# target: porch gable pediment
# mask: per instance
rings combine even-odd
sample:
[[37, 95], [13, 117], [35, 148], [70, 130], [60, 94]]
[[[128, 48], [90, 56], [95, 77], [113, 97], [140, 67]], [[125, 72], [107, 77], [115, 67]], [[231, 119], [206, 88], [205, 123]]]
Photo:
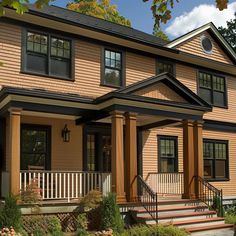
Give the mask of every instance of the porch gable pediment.
[[174, 102], [194, 105], [203, 106], [211, 106], [196, 94], [178, 80], [172, 75], [168, 73], [162, 73], [162, 74], [155, 76], [128, 86], [125, 88], [116, 91], [120, 93], [132, 95], [144, 97], [151, 98], [159, 100], [165, 100]]

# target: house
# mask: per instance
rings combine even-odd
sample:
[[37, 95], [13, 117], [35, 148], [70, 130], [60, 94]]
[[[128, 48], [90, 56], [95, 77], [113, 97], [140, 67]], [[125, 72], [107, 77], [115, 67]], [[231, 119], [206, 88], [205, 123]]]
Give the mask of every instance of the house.
[[236, 55], [232, 48], [220, 34], [211, 22], [170, 42], [166, 42], [158, 38], [140, 31], [54, 6], [47, 6], [40, 10], [30, 6], [29, 12], [23, 15], [17, 15], [13, 9], [7, 9], [0, 22], [0, 60], [3, 64], [0, 68], [0, 104], [1, 120], [0, 124], [1, 170], [1, 197], [6, 196], [10, 192], [16, 194], [25, 189], [32, 182], [38, 186], [44, 201], [55, 200], [70, 201], [82, 197], [91, 189], [98, 189], [105, 194], [111, 191], [115, 192], [119, 203], [134, 202], [138, 200], [138, 187], [141, 192], [148, 188], [159, 194], [178, 194], [187, 199], [196, 199], [209, 193], [205, 201], [214, 200], [214, 196], [225, 199], [236, 199], [236, 121]]

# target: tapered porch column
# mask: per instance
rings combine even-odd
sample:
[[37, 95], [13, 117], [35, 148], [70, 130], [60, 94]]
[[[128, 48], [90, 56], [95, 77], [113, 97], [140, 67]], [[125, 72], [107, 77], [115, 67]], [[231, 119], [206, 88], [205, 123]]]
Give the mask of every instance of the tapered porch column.
[[20, 132], [21, 114], [21, 110], [16, 108], [11, 108], [9, 111], [9, 139], [9, 158], [10, 158], [9, 162], [10, 166], [9, 170], [10, 184], [10, 192], [13, 194], [19, 194], [20, 188], [20, 183], [19, 179], [20, 175]]
[[[194, 175], [197, 176], [203, 177], [203, 137], [202, 139], [203, 122], [201, 121], [197, 121], [195, 122], [194, 123], [194, 155], [195, 163]], [[195, 191], [196, 197], [198, 197], [200, 193], [200, 186], [197, 181], [195, 184]]]
[[135, 201], [137, 198], [137, 182], [136, 178], [137, 174], [137, 134], [136, 129], [137, 131], [136, 120], [136, 114], [132, 113], [126, 113], [125, 116], [125, 155], [126, 175], [127, 179], [126, 180], [126, 191], [127, 201]]
[[124, 151], [123, 146], [124, 148], [123, 135], [123, 120], [124, 118], [123, 113], [116, 111], [111, 114], [112, 116], [112, 191], [116, 193], [118, 202], [124, 202], [126, 201], [124, 189]]
[[193, 182], [192, 184], [194, 173], [194, 167], [195, 163], [194, 158], [194, 151], [193, 126], [193, 122], [188, 120], [184, 120], [186, 121], [183, 121], [183, 155], [184, 183], [184, 191], [183, 198], [195, 198], [195, 188]]

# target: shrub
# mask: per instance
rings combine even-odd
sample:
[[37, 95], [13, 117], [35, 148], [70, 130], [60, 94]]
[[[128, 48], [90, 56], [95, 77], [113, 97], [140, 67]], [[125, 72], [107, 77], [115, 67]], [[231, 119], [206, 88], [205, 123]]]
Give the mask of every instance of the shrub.
[[229, 224], [236, 224], [236, 215], [226, 214], [225, 218], [225, 222]]
[[0, 228], [7, 227], [9, 228], [12, 227], [18, 232], [21, 230], [21, 212], [19, 207], [17, 204], [17, 198], [14, 196], [13, 195], [9, 195], [9, 196], [5, 198], [5, 203], [0, 209]]
[[116, 198], [115, 194], [111, 193], [109, 193], [108, 196], [103, 198], [101, 213], [101, 229], [104, 230], [112, 229], [114, 232], [118, 233], [122, 233], [124, 229], [124, 222], [122, 218], [120, 213], [119, 208], [116, 203]]
[[88, 229], [88, 221], [87, 217], [85, 213], [81, 214], [79, 214], [77, 218], [77, 225], [76, 236], [84, 236], [89, 235], [86, 230]]
[[23, 203], [30, 204], [36, 204], [41, 200], [40, 189], [38, 187], [37, 183], [37, 179], [33, 179], [33, 181], [29, 184], [27, 185], [25, 190], [22, 190], [20, 194], [20, 198]]
[[82, 207], [83, 211], [87, 211], [93, 209], [94, 209], [100, 206], [102, 201], [102, 193], [96, 190], [93, 190], [89, 192], [88, 193], [80, 202], [80, 206]]
[[41, 229], [37, 227], [37, 229], [36, 227], [33, 231], [33, 236], [45, 236], [45, 234]]
[[139, 226], [133, 227], [128, 230], [127, 230], [120, 234], [117, 234], [117, 236], [150, 236], [148, 235], [157, 236], [187, 236], [188, 234], [184, 231], [180, 229], [173, 226], [162, 226], [158, 225], [156, 226]]
[[59, 236], [63, 235], [62, 229], [60, 221], [57, 217], [51, 217], [53, 218], [49, 219], [48, 224], [48, 229], [49, 233], [53, 236]]

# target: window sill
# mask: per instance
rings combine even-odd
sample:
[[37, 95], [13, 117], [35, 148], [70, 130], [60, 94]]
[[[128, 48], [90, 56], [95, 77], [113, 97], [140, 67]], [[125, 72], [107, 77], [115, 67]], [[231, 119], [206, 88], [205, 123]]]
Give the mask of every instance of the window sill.
[[123, 86], [110, 85], [108, 84], [100, 83], [100, 86], [112, 88], [119, 89], [125, 87]]
[[221, 182], [230, 181], [230, 179], [228, 178], [217, 178], [211, 179], [205, 178], [203, 179], [209, 182]]
[[211, 104], [213, 107], [213, 108], [216, 107], [217, 108], [228, 109], [228, 105], [224, 106], [222, 106]]
[[71, 82], [74, 82], [75, 80], [74, 78], [70, 78], [57, 76], [49, 75], [35, 72], [29, 71], [20, 71], [21, 74], [25, 74], [44, 77], [60, 80], [63, 80]]

